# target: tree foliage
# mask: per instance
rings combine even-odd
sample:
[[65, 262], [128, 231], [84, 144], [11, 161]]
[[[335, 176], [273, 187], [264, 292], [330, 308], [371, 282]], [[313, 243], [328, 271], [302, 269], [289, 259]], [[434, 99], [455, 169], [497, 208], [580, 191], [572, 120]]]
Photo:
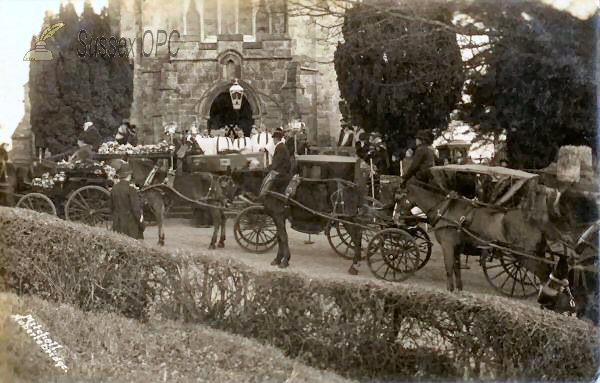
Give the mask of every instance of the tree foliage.
[[481, 135], [505, 133], [509, 160], [512, 166], [523, 168], [537, 168], [544, 167], [554, 160], [559, 147], [563, 145], [588, 145], [595, 149], [594, 94], [594, 30], [593, 19], [583, 21], [539, 2], [522, 2], [500, 3], [493, 1], [481, 1], [464, 10], [473, 19], [472, 24], [485, 25], [485, 33], [489, 38], [488, 47], [470, 59], [466, 92], [470, 97], [470, 101], [462, 106], [463, 119], [473, 125]]
[[[82, 14], [78, 16], [72, 4], [62, 5], [59, 14], [47, 16], [40, 31], [52, 24], [61, 21], [67, 24], [51, 38], [46, 41], [48, 49], [53, 52], [54, 57], [53, 61], [39, 61], [31, 62], [29, 79], [31, 111], [31, 126], [36, 138], [36, 145], [49, 148], [52, 153], [62, 153], [75, 145], [77, 137], [81, 132], [83, 123], [88, 119], [96, 125], [103, 138], [113, 137], [121, 120], [128, 117], [132, 100], [133, 78], [133, 70], [127, 57], [91, 56], [80, 57], [77, 50], [84, 51], [77, 35], [82, 28], [87, 31], [88, 38], [83, 37], [88, 45], [93, 37], [91, 51], [95, 52], [96, 37], [104, 36], [108, 40], [111, 35], [109, 17], [105, 10], [96, 15], [87, 1]], [[103, 44], [108, 48], [108, 41]]]
[[463, 82], [461, 55], [456, 39], [456, 34], [446, 28], [424, 22], [421, 18], [434, 20], [444, 24], [451, 24], [452, 12], [438, 4], [420, 4], [414, 3], [415, 7], [401, 7], [394, 5], [395, 13], [391, 14], [385, 11], [387, 5], [381, 2], [375, 3], [355, 3], [346, 13], [342, 29], [343, 41], [338, 44], [334, 60], [342, 100], [340, 108], [346, 121], [370, 131], [376, 131], [385, 135], [389, 144], [396, 147], [405, 148], [411, 144], [409, 138], [419, 129], [443, 129], [448, 125], [450, 112], [455, 109], [460, 98]]

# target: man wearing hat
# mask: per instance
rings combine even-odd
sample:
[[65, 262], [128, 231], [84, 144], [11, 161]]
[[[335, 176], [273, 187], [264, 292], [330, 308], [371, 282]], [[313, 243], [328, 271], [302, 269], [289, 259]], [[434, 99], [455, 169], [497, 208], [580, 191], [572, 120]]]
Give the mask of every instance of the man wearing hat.
[[131, 185], [132, 176], [132, 172], [128, 163], [123, 163], [117, 172], [119, 180], [113, 187], [111, 191], [111, 208], [113, 220], [113, 230], [136, 239], [143, 239], [144, 224], [143, 223], [143, 204], [136, 189]]
[[69, 159], [69, 163], [74, 163], [79, 161], [83, 161], [92, 160], [93, 156], [93, 152], [92, 147], [89, 142], [90, 137], [82, 133], [77, 140], [77, 143], [79, 148]]
[[279, 173], [280, 176], [289, 176], [291, 168], [291, 158], [290, 153], [283, 141], [283, 134], [281, 130], [276, 130], [272, 135], [274, 146], [272, 161], [271, 165], [269, 166], [269, 170], [273, 170]]
[[137, 139], [135, 129], [135, 125], [131, 125], [127, 120], [124, 120], [119, 127], [116, 135], [115, 139], [119, 144], [124, 145], [128, 143], [134, 146], [138, 145], [137, 144]]
[[97, 151], [99, 147], [102, 143], [102, 138], [97, 129], [92, 122], [84, 122], [83, 129], [83, 135], [87, 144], [91, 146], [93, 151]]
[[430, 146], [433, 142], [433, 135], [430, 131], [420, 130], [415, 136], [416, 144], [417, 146], [415, 150], [413, 158], [409, 167], [402, 177], [402, 186], [404, 186], [414, 175], [417, 180], [428, 183], [431, 175], [429, 169], [435, 165], [435, 154], [433, 150]]

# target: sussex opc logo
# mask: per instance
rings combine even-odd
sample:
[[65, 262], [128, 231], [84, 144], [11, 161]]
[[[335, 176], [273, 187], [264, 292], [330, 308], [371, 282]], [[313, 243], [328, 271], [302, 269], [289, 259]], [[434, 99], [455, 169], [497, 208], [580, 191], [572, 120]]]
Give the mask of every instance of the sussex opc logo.
[[58, 22], [58, 23], [46, 28], [42, 33], [39, 38], [36, 38], [35, 48], [27, 52], [22, 61], [48, 61], [53, 60], [53, 55], [51, 51], [47, 49], [45, 41], [50, 38], [60, 29], [66, 25], [62, 22]]

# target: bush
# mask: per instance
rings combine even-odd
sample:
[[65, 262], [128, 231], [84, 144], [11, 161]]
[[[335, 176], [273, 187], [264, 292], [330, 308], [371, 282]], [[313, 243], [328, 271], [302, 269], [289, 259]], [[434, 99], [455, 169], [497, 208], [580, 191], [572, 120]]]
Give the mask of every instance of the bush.
[[[3, 344], [10, 348], [12, 352], [5, 355], [6, 369], [0, 379], [5, 382], [32, 381], [48, 382], [52, 380], [68, 382], [83, 381], [106, 382], [203, 382], [282, 382], [291, 377], [294, 382], [312, 382], [316, 381], [347, 382], [335, 374], [320, 372], [284, 357], [281, 351], [254, 341], [201, 326], [180, 324], [168, 321], [144, 324], [112, 314], [85, 313], [70, 306], [52, 304], [33, 297], [18, 298], [11, 294], [0, 294], [0, 305], [4, 307], [5, 333], [0, 335]], [[31, 315], [53, 339], [65, 348], [62, 354], [69, 370], [66, 374], [54, 367], [51, 361], [25, 332], [12, 320], [7, 315]]]
[[[313, 367], [333, 369], [342, 375], [359, 378], [440, 378], [589, 380], [596, 371], [595, 351], [597, 344], [596, 331], [585, 322], [534, 308], [524, 303], [504, 298], [473, 295], [465, 292], [458, 294], [402, 284], [390, 284], [323, 280], [290, 273], [255, 271], [227, 259], [181, 253], [172, 255], [114, 234], [15, 209], [1, 208], [0, 213], [0, 230], [7, 245], [0, 266], [9, 288], [20, 293], [33, 292], [55, 300], [67, 299], [74, 304], [87, 309], [99, 307], [126, 313], [126, 301], [105, 295], [100, 304], [90, 304], [90, 292], [80, 288], [88, 278], [117, 293], [119, 297], [149, 293], [133, 314], [203, 324], [272, 343], [293, 358], [298, 357]], [[57, 270], [57, 264], [71, 264], [77, 255], [88, 262], [105, 263], [105, 253], [116, 249], [126, 254], [110, 263], [117, 281], [125, 279], [129, 272], [136, 276], [135, 283], [123, 283], [121, 290], [104, 284], [87, 270], [101, 267], [86, 265], [71, 268], [68, 274]], [[18, 280], [27, 280], [32, 287], [26, 288]], [[49, 246], [53, 255], [49, 258], [44, 251]], [[51, 275], [63, 281], [48, 279], [45, 275]], [[20, 234], [34, 231], [43, 235]], [[92, 247], [96, 255], [87, 254]], [[45, 245], [50, 238], [52, 246]], [[138, 271], [135, 265], [147, 271]]]

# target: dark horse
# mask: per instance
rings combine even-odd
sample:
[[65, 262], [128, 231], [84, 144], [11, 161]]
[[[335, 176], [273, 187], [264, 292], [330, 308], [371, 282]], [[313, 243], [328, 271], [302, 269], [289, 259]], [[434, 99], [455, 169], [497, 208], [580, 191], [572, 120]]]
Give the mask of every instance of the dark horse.
[[[447, 278], [447, 289], [452, 292], [456, 286], [459, 291], [463, 288], [460, 269], [460, 253], [478, 254], [478, 247], [485, 247], [490, 242], [496, 242], [525, 253], [532, 254], [540, 258], [545, 258], [546, 246], [546, 234], [542, 227], [548, 222], [545, 187], [536, 186], [531, 197], [520, 206], [510, 209], [503, 209], [490, 206], [474, 206], [472, 202], [457, 196], [449, 196], [443, 191], [434, 186], [414, 180], [407, 185], [407, 198], [414, 203], [424, 212], [435, 231], [436, 239], [442, 248]], [[535, 274], [541, 281], [546, 281], [551, 271], [551, 265], [531, 258], [513, 254], [523, 266]], [[482, 240], [477, 240], [459, 228], [462, 227], [475, 234]]]
[[[191, 200], [205, 203], [215, 207], [208, 207], [214, 227], [213, 233], [209, 249], [223, 248], [226, 237], [225, 233], [226, 219], [223, 209], [233, 197], [232, 193], [235, 189], [229, 176], [217, 176], [210, 173], [192, 173], [174, 176], [173, 187], [176, 191]], [[164, 245], [165, 238], [163, 228], [163, 224], [165, 217], [165, 209], [166, 203], [170, 203], [177, 196], [163, 188], [151, 188], [142, 191], [142, 198], [155, 216], [157, 222], [159, 239], [158, 240], [159, 245]], [[133, 173], [133, 178], [137, 186], [142, 186], [151, 172], [156, 171], [150, 185], [162, 184], [168, 172], [163, 169], [155, 168], [155, 164], [152, 160], [130, 159], [129, 163]], [[217, 240], [220, 229], [220, 236]]]
[[[351, 183], [334, 179], [312, 180], [301, 178], [290, 198], [311, 210], [327, 215], [339, 215], [344, 221], [352, 222], [362, 204], [362, 196]], [[290, 255], [286, 226], [286, 219], [290, 220], [293, 229], [305, 233], [317, 234], [323, 231], [328, 219], [314, 214], [310, 211], [276, 195], [266, 193], [260, 197], [266, 213], [272, 217], [277, 229], [278, 252], [271, 264], [284, 268], [289, 265]], [[264, 179], [267, 174], [266, 170], [243, 170], [232, 172], [232, 178], [238, 187], [240, 192], [251, 199], [258, 200]], [[273, 181], [270, 191], [282, 194], [286, 193], [286, 189], [291, 182], [291, 177], [282, 177]], [[362, 231], [359, 226], [343, 224], [350, 235], [353, 243], [360, 244]], [[361, 250], [360, 245], [355, 247], [354, 260], [348, 272], [354, 275], [358, 273], [356, 266], [361, 258]]]
[[[600, 300], [598, 268], [598, 231], [600, 227], [598, 223], [599, 213], [595, 198], [588, 196], [572, 187], [568, 187], [561, 193], [555, 193], [550, 214], [551, 221], [561, 232], [570, 233], [579, 240], [574, 249], [575, 254], [571, 253], [577, 261], [575, 265], [570, 267], [568, 255], [562, 252], [559, 255], [559, 261], [552, 272], [552, 276], [542, 288], [538, 297], [538, 301], [543, 307], [561, 312], [574, 310], [579, 318], [584, 317], [589, 319], [597, 326], [600, 318]], [[573, 295], [564, 294], [565, 291], [569, 292]]]

